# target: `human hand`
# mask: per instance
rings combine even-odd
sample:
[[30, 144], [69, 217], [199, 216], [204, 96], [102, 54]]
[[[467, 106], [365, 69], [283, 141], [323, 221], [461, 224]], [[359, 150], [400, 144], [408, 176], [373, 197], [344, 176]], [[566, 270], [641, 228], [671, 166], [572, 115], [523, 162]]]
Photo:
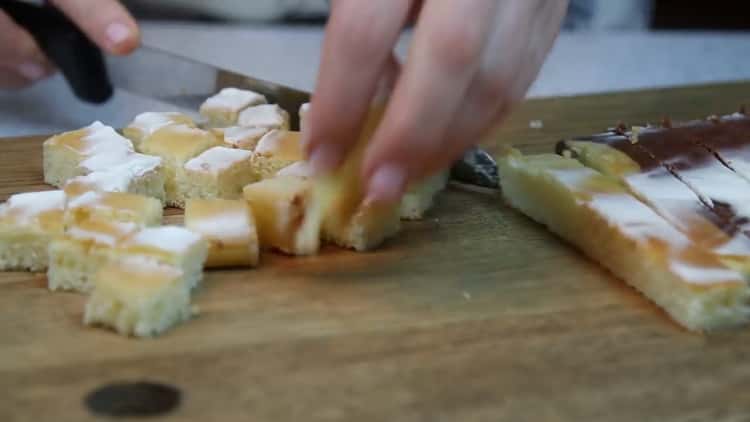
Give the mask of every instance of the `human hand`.
[[[138, 46], [140, 38], [137, 24], [124, 7], [116, 0], [52, 0], [51, 2], [81, 28], [88, 37], [107, 53], [120, 55], [130, 53]], [[17, 88], [25, 87], [54, 73], [54, 66], [45, 56], [30, 34], [18, 25], [5, 13], [0, 8], [0, 89]]]
[[[334, 3], [326, 32], [318, 81], [306, 122], [305, 147], [312, 166], [318, 172], [330, 171], [341, 163], [357, 138], [370, 105], [381, 84], [393, 82], [394, 87], [382, 120], [365, 152], [362, 177], [365, 183], [366, 202], [393, 202], [400, 198], [410, 182], [451, 165], [464, 151], [505, 118], [514, 105], [520, 102], [537, 75], [558, 33], [567, 8], [568, 0], [466, 0], [459, 3], [452, 0], [427, 0], [371, 1], [339, 0]], [[417, 21], [409, 56], [402, 70], [392, 53], [401, 31], [412, 15]]]

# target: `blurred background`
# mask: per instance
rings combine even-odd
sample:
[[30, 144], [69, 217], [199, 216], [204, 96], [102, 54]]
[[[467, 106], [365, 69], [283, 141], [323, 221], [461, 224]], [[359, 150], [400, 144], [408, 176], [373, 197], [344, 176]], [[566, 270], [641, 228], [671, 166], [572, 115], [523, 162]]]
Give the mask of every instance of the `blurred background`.
[[[563, 31], [539, 76], [528, 97], [571, 95], [750, 79], [750, 1], [734, 0], [572, 0]], [[324, 26], [328, 11], [328, 0], [124, 0], [142, 24], [144, 44], [244, 73], [306, 90], [314, 87]], [[79, 103], [73, 98], [64, 82], [57, 76], [22, 92], [0, 92], [0, 135], [46, 133], [78, 127], [98, 118], [112, 125], [125, 125], [137, 112], [159, 108], [143, 99], [121, 94], [102, 108]], [[410, 38], [410, 30], [405, 32], [396, 50], [403, 56]]]

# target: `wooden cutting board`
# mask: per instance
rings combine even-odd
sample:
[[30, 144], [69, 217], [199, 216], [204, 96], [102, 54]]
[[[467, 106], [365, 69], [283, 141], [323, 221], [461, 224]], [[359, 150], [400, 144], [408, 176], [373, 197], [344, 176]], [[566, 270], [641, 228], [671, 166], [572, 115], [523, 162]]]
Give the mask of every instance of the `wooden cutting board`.
[[[267, 254], [258, 270], [210, 272], [194, 300], [201, 310], [200, 317], [155, 340], [130, 340], [106, 331], [82, 326], [83, 296], [47, 292], [44, 275], [0, 273], [0, 420], [95, 420], [82, 401], [89, 391], [115, 381], [149, 380], [173, 385], [182, 391], [182, 404], [166, 419], [192, 421], [408, 420], [487, 421], [608, 420], [625, 421], [744, 420], [750, 413], [750, 329], [702, 336], [686, 332], [666, 318], [655, 306], [529, 220], [505, 206], [498, 195], [453, 189], [442, 196], [435, 211], [424, 221], [407, 225], [403, 235], [379, 251], [365, 255], [329, 249], [320, 257], [295, 259]], [[667, 110], [675, 120], [732, 112], [742, 103], [750, 104], [750, 84], [723, 85], [528, 101], [487, 146], [491, 151], [503, 142], [519, 144], [527, 151], [549, 151], [561, 137], [593, 133], [623, 120], [634, 125], [658, 121]], [[0, 140], [0, 201], [13, 193], [42, 189], [41, 138]], [[541, 120], [543, 129], [529, 129], [530, 120]]]

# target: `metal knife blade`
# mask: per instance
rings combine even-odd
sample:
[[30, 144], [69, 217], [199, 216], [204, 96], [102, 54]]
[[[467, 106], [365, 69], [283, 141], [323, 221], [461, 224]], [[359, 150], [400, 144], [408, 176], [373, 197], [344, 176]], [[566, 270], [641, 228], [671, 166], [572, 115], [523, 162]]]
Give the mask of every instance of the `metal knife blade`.
[[[144, 46], [128, 57], [108, 57], [108, 66], [111, 80], [114, 86], [134, 94], [154, 99], [174, 106], [179, 110], [194, 115], [204, 100], [223, 88], [230, 87], [248, 89], [265, 95], [271, 103], [275, 103], [290, 113], [291, 128], [299, 130], [299, 116], [298, 111], [301, 105], [310, 101], [310, 93], [279, 84], [259, 79], [180, 56], [160, 49]], [[456, 182], [494, 189], [498, 188], [497, 166], [492, 156], [479, 148], [472, 148], [451, 168], [451, 179]]]

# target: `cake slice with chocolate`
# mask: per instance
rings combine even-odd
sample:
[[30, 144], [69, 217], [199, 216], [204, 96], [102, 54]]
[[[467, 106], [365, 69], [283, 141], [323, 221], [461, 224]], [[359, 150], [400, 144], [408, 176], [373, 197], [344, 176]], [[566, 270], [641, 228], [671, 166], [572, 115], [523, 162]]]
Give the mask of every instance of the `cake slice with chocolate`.
[[624, 187], [612, 179], [572, 159], [552, 154], [525, 157], [515, 150], [505, 151], [498, 163], [503, 194], [510, 204], [575, 246], [588, 256], [637, 289], [666, 311], [675, 320], [690, 330], [702, 331], [737, 325], [748, 321], [750, 290], [741, 273], [727, 266], [711, 251], [698, 246], [646, 205], [628, 193]]
[[720, 125], [687, 123], [673, 128], [653, 127], [644, 128], [635, 133], [630, 134], [631, 142], [634, 142], [676, 175], [700, 196], [702, 201], [713, 207], [727, 207], [740, 219], [750, 218], [750, 183], [722, 163], [712, 152], [700, 145], [699, 141], [715, 138], [724, 128]]
[[558, 144], [558, 152], [564, 155], [575, 157], [583, 164], [619, 181], [634, 195], [647, 204], [666, 220], [697, 244], [716, 251], [728, 264], [750, 275], [750, 237], [739, 228], [733, 216], [728, 214], [726, 209], [702, 202], [698, 195], [637, 143], [632, 143], [628, 137], [617, 133], [608, 133], [578, 140], [567, 140]]

